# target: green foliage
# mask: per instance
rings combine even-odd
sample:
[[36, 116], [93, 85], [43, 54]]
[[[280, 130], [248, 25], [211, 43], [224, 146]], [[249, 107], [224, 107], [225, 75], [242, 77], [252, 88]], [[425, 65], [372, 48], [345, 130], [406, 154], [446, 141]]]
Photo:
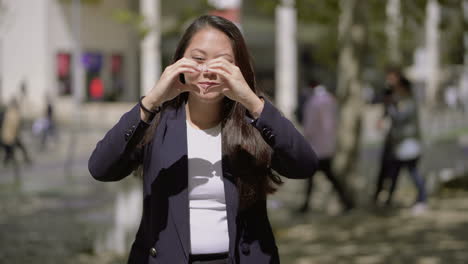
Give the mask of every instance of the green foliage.
[[[319, 27], [328, 33], [320, 35], [320, 42], [314, 43], [302, 43], [308, 53], [312, 54], [314, 63], [330, 68], [334, 70], [337, 63], [337, 52], [338, 48], [337, 35], [338, 20], [340, 15], [340, 0], [295, 0], [298, 14], [298, 20], [301, 25], [313, 28]], [[388, 41], [385, 27], [387, 22], [386, 11], [387, 0], [367, 0], [366, 8], [360, 11], [360, 16], [366, 20], [367, 30], [366, 63], [367, 67], [383, 69], [391, 63], [388, 54]], [[441, 36], [442, 62], [448, 64], [461, 63], [464, 51], [463, 42], [463, 32], [466, 32], [467, 24], [463, 19], [462, 8], [462, 0], [437, 0], [442, 7]], [[423, 44], [425, 34], [424, 25], [426, 17], [426, 6], [429, 0], [400, 0], [402, 23], [399, 41], [399, 47], [403, 60], [400, 66], [407, 66], [413, 63], [413, 54], [415, 49]], [[274, 16], [274, 10], [280, 1], [262, 0], [254, 0], [256, 7], [263, 15]]]
[[[339, 11], [339, 0], [296, 0], [296, 6], [298, 17], [299, 22], [306, 23], [312, 22], [313, 23], [328, 25], [335, 23], [336, 25], [337, 18], [337, 14]], [[262, 15], [273, 17], [275, 12], [276, 7], [280, 5], [281, 1], [279, 0], [253, 0], [255, 6], [257, 11]]]
[[445, 0], [446, 5], [442, 9], [441, 16], [442, 16], [440, 28], [441, 36], [440, 35], [441, 62], [444, 64], [463, 64], [464, 52], [464, 34], [468, 29], [468, 22], [464, 20], [462, 5], [461, 1], [451, 0]]
[[[166, 1], [161, 2], [161, 10], [167, 10], [174, 15], [176, 22], [168, 28], [165, 29], [162, 33], [163, 37], [169, 38], [178, 36], [184, 30], [187, 23], [201, 14], [207, 13], [208, 10], [212, 9], [206, 0], [196, 0], [190, 1], [190, 5], [187, 5], [185, 1], [173, 0], [170, 3]], [[135, 11], [124, 9], [118, 9], [113, 14], [113, 18], [121, 23], [133, 26], [139, 32], [139, 36], [142, 38], [150, 31], [151, 27], [145, 20], [144, 16]]]
[[[177, 36], [182, 32], [183, 32], [187, 23], [202, 14], [206, 14], [210, 10], [212, 9], [207, 0], [192, 0], [189, 4], [179, 3], [182, 5], [176, 5], [173, 0], [171, 3], [163, 1], [162, 6], [162, 10], [169, 10], [176, 18], [176, 23], [171, 27], [163, 32], [164, 37], [173, 37]], [[185, 2], [183, 1], [177, 1], [180, 2]]]
[[262, 15], [270, 17], [274, 17], [275, 10], [278, 5], [281, 2], [278, 0], [253, 0], [254, 5], [257, 11]]
[[332, 26], [337, 25], [338, 21], [339, 9], [339, 0], [329, 0], [325, 1], [321, 0], [300, 0], [296, 2], [296, 4], [299, 21], [305, 23], [311, 23], [323, 25]]
[[146, 24], [145, 21], [144, 16], [143, 16], [137, 12], [127, 9], [118, 9], [113, 12], [112, 18], [123, 24], [130, 25], [136, 29], [140, 37], [140, 38], [144, 38], [149, 31], [151, 26]]

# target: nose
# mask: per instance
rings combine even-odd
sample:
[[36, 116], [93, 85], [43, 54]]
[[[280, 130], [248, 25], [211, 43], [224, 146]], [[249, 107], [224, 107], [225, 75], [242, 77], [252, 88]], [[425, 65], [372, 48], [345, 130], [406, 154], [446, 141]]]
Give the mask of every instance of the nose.
[[217, 75], [216, 74], [211, 72], [205, 72], [207, 71], [203, 72], [203, 77], [210, 80], [215, 80], [217, 79]]

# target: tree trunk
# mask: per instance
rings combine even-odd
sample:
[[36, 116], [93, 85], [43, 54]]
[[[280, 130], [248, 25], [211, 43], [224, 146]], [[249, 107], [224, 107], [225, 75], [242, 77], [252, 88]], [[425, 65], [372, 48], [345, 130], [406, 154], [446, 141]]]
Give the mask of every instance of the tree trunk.
[[154, 85], [159, 78], [162, 72], [161, 65], [161, 49], [160, 45], [161, 39], [161, 32], [160, 9], [161, 9], [160, 0], [140, 0], [140, 12], [144, 17], [150, 30], [145, 36], [140, 45], [141, 50], [141, 54], [140, 58], [141, 62], [140, 71], [141, 84], [140, 89], [140, 94], [145, 95]]
[[367, 34], [365, 20], [366, 0], [341, 0], [340, 5], [341, 9], [340, 13], [338, 38], [339, 48], [337, 97], [340, 104], [340, 118], [338, 129], [337, 150], [334, 167], [338, 176], [342, 179], [355, 199], [361, 199], [354, 194], [361, 193], [365, 183], [365, 178], [358, 174], [357, 168], [359, 153], [361, 126], [361, 115], [363, 103], [361, 92], [363, 84], [362, 76], [363, 60], [363, 52], [365, 47]]
[[426, 37], [425, 35], [427, 68], [426, 77], [426, 86], [427, 102], [431, 108], [441, 104], [440, 98], [442, 98], [440, 95], [440, 56], [439, 37], [440, 35], [439, 28], [441, 17], [441, 9], [438, 0], [431, 0], [427, 2], [426, 13]]
[[275, 101], [279, 108], [287, 118], [294, 119], [294, 110], [297, 103], [297, 40], [296, 36], [297, 20], [297, 14], [294, 5], [294, 1], [283, 0], [281, 5], [277, 6], [276, 11], [275, 23], [276, 27], [276, 58], [275, 77], [276, 81], [275, 96]]
[[401, 65], [402, 61], [402, 58], [400, 46], [400, 34], [402, 25], [401, 6], [400, 0], [387, 0], [386, 11], [387, 18], [386, 25], [386, 31], [388, 47], [389, 62], [394, 65]]

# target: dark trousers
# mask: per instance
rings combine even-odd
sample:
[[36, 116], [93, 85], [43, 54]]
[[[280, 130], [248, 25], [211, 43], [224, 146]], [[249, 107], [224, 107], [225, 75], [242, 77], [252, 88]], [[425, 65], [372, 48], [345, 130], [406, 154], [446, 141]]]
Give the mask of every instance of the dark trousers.
[[377, 203], [379, 195], [383, 189], [386, 181], [390, 181], [389, 193], [385, 203], [388, 205], [392, 204], [393, 195], [397, 185], [400, 172], [402, 168], [407, 169], [415, 185], [418, 190], [418, 194], [416, 202], [425, 202], [427, 199], [427, 194], [425, 188], [425, 183], [423, 177], [421, 176], [417, 167], [419, 159], [415, 159], [406, 161], [402, 161], [395, 158], [391, 151], [391, 147], [388, 140], [386, 140], [382, 154], [381, 159], [381, 165], [378, 176], [377, 182], [376, 191], [373, 198], [375, 203]]
[[393, 163], [392, 159], [393, 160], [391, 152], [390, 143], [388, 137], [387, 137], [385, 141], [383, 150], [381, 155], [379, 173], [378, 171], [377, 179], [376, 190], [373, 197], [374, 203], [377, 203], [379, 195], [383, 189], [385, 182], [391, 180], [389, 173]]
[[423, 177], [421, 176], [417, 167], [419, 159], [415, 159], [406, 161], [402, 161], [394, 159], [390, 164], [389, 172], [389, 176], [391, 180], [391, 183], [389, 191], [389, 195], [387, 199], [387, 204], [391, 204], [394, 191], [395, 191], [401, 169], [404, 168], [408, 170], [409, 174], [412, 179], [414, 184], [418, 191], [418, 196], [417, 194], [416, 202], [426, 202], [427, 198], [427, 195], [425, 187], [425, 183]]
[[21, 151], [22, 151], [24, 159], [25, 162], [30, 163], [31, 161], [28, 152], [26, 148], [20, 139], [19, 138], [11, 145], [4, 145], [5, 153], [4, 160], [3, 162], [5, 166], [8, 162], [12, 162], [16, 163], [15, 152], [18, 147]]
[[[333, 172], [332, 167], [332, 158], [325, 158], [319, 159], [318, 166], [318, 171], [323, 172], [326, 177], [331, 183], [333, 187], [336, 191], [343, 206], [347, 210], [352, 209], [354, 205], [351, 199], [347, 195], [342, 184], [338, 180]], [[301, 209], [302, 211], [306, 211], [308, 209], [310, 196], [313, 188], [313, 176], [307, 179], [305, 198], [304, 203]]]

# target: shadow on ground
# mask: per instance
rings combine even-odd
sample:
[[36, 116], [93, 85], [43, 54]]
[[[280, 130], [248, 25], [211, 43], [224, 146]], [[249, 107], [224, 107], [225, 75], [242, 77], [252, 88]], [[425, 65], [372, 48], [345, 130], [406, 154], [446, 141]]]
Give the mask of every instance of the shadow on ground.
[[[79, 190], [70, 188], [58, 189], [31, 194], [18, 191], [11, 185], [0, 185], [0, 263], [44, 263], [51, 264], [68, 263], [73, 264], [96, 263], [125, 263], [126, 259], [112, 252], [96, 252], [95, 245], [97, 235], [104, 231], [105, 221], [113, 218], [108, 213], [106, 207], [111, 201], [112, 197], [104, 192], [101, 188], [85, 189]], [[90, 219], [89, 215], [100, 215], [95, 219]]]
[[432, 199], [429, 211], [422, 215], [413, 216], [408, 208], [394, 208], [390, 210], [383, 210], [355, 211], [347, 215], [332, 216], [318, 213], [311, 213], [304, 215], [296, 215], [286, 222], [279, 218], [272, 217], [276, 232], [276, 236], [279, 246], [282, 263], [301, 264], [355, 263], [360, 264], [414, 263], [419, 264], [454, 263], [468, 263], [468, 193], [446, 195]]

